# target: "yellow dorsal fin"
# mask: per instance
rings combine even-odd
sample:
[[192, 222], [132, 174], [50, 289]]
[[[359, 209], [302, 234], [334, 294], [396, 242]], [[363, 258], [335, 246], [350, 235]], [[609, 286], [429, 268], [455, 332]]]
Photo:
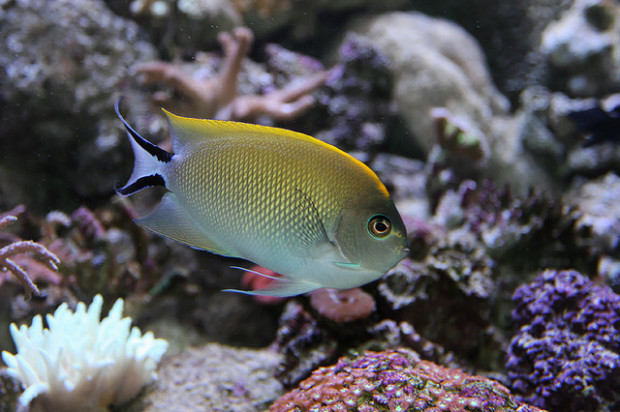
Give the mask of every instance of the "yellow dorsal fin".
[[261, 134], [278, 135], [288, 137], [292, 139], [298, 139], [326, 145], [332, 147], [317, 139], [305, 134], [284, 129], [240, 122], [216, 120], [191, 118], [179, 116], [162, 109], [167, 117], [171, 127], [171, 136], [175, 153], [184, 148], [192, 146], [211, 137], [218, 137], [226, 135], [236, 135], [240, 136], [247, 135], [248, 139], [253, 135]]

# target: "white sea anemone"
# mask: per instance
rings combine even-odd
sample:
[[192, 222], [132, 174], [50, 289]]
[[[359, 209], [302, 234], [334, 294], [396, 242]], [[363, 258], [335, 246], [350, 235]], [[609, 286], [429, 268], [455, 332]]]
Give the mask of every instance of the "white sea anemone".
[[104, 410], [111, 405], [120, 405], [134, 398], [144, 386], [155, 378], [157, 364], [167, 349], [168, 343], [162, 339], [155, 339], [151, 331], [143, 335], [137, 327], [131, 328], [131, 318], [122, 318], [123, 299], [117, 300], [106, 318], [100, 320], [103, 298], [97, 295], [88, 309], [81, 301], [73, 313], [64, 302], [59, 306], [53, 315], [46, 315], [48, 329], [44, 329], [41, 315], [35, 316], [30, 327], [23, 325], [18, 329], [15, 324], [11, 324], [10, 330], [17, 349], [16, 356], [4, 351], [1, 356], [8, 367], [9, 374], [22, 382], [25, 390], [18, 401], [23, 405], [27, 405], [36, 398], [36, 407], [48, 411], [89, 411]]

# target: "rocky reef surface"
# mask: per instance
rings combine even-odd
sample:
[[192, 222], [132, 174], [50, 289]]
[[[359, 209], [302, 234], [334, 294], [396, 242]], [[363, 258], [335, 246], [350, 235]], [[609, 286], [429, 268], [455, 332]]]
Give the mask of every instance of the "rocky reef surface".
[[160, 366], [157, 381], [152, 389], [141, 398], [136, 400], [129, 410], [160, 411], [183, 410], [236, 411], [265, 410], [282, 391], [281, 384], [274, 378], [274, 371], [279, 362], [279, 354], [267, 349], [257, 350], [230, 347], [213, 343], [203, 346], [189, 349], [179, 354], [171, 356]]
[[[106, 311], [118, 296], [136, 325], [171, 342], [157, 381], [121, 410], [232, 410], [236, 411], [385, 410], [563, 410], [612, 411], [620, 409], [620, 206], [620, 2], [604, 0], [477, 1], [465, 9], [460, 1], [424, 2], [351, 0], [344, 2], [297, 0], [0, 0], [0, 242], [0, 349], [13, 351], [9, 323], [30, 323], [35, 315], [51, 313], [64, 301], [72, 307], [101, 293]], [[155, 189], [128, 200], [115, 195], [115, 186], [130, 174], [132, 155], [112, 105], [123, 94], [123, 113], [136, 130], [164, 148], [170, 149], [162, 107], [181, 113], [279, 126], [313, 135], [352, 154], [375, 170], [394, 198], [408, 231], [411, 253], [376, 282], [348, 291], [321, 290], [290, 299], [256, 299], [219, 290], [264, 287], [269, 280], [231, 268], [240, 262], [187, 248], [145, 232], [132, 221], [156, 204], [162, 192]], [[1, 368], [0, 373], [0, 410], [14, 410], [22, 387]]]

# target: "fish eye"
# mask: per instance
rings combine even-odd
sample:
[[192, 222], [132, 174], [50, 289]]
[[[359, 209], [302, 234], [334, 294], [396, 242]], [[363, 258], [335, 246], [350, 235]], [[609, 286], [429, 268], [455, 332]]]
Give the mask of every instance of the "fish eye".
[[374, 215], [368, 222], [368, 230], [370, 234], [374, 237], [379, 238], [383, 238], [390, 234], [392, 227], [391, 221], [386, 216], [382, 215]]

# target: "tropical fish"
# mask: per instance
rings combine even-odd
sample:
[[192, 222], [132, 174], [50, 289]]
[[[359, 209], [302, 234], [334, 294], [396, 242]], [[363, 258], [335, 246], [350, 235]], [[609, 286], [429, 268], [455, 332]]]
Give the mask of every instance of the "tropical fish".
[[292, 296], [323, 287], [343, 289], [356, 287], [379, 278], [408, 253], [405, 227], [385, 187], [367, 166], [339, 149], [307, 135], [283, 129], [233, 122], [180, 117], [164, 110], [169, 122], [173, 153], [168, 152], [144, 139], [128, 124], [119, 112], [120, 98], [114, 108], [125, 127], [135, 155], [134, 170], [126, 185], [116, 191], [125, 197], [150, 186], [164, 186], [169, 190], [151, 214], [135, 222], [157, 234], [195, 248], [226, 256], [246, 259], [282, 275], [274, 280], [268, 288], [249, 292], [233, 291], [257, 295]]
[[589, 147], [601, 143], [609, 141], [614, 142], [620, 141], [620, 104], [617, 104], [609, 109], [604, 108], [600, 102], [595, 102], [593, 105], [582, 110], [573, 111], [568, 113], [568, 117], [573, 120], [581, 131], [589, 133], [582, 145], [584, 147]]

